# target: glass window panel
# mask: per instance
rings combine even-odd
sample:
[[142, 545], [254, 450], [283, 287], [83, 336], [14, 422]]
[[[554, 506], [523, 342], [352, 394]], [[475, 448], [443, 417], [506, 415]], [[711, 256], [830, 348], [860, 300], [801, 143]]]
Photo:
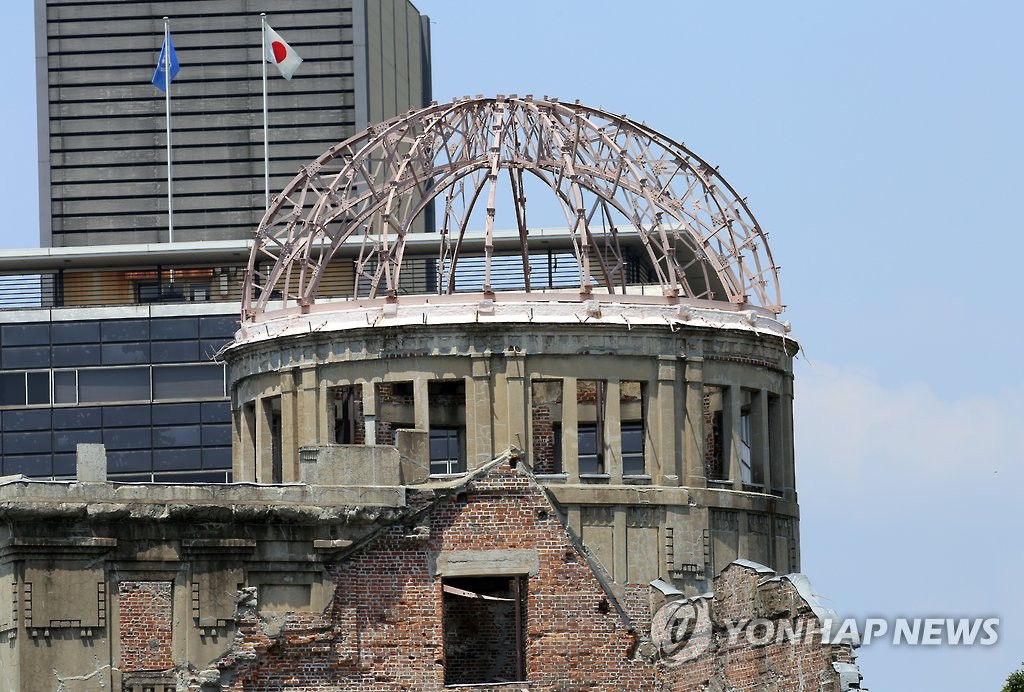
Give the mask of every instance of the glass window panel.
[[154, 471], [190, 470], [198, 470], [202, 468], [202, 458], [200, 449], [156, 449], [153, 453], [153, 465]]
[[179, 342], [160, 342], [151, 344], [151, 358], [154, 363], [195, 362], [200, 360], [199, 344], [195, 341], [181, 341]]
[[105, 320], [100, 323], [102, 340], [106, 342], [125, 341], [147, 341], [149, 337], [149, 325], [148, 320], [140, 319], [128, 319], [126, 320]]
[[54, 403], [59, 404], [73, 404], [78, 403], [77, 394], [77, 375], [76, 371], [57, 371], [53, 373], [54, 383]]
[[149, 426], [151, 422], [151, 405], [132, 405], [130, 406], [107, 406], [102, 408], [102, 419], [104, 427], [118, 427]]
[[51, 433], [47, 431], [36, 431], [34, 432], [4, 432], [3, 437], [3, 448], [5, 454], [23, 454], [48, 453], [52, 452], [51, 443]]
[[239, 327], [239, 319], [235, 316], [207, 316], [199, 318], [199, 336], [205, 338], [211, 338], [222, 337], [228, 339], [233, 338], [235, 332]]
[[42, 372], [30, 372], [26, 374], [27, 378], [27, 403], [31, 405], [46, 404], [50, 404], [50, 374], [47, 370]]
[[152, 448], [152, 439], [151, 428], [108, 428], [103, 431], [103, 440], [108, 450], [147, 450]]
[[52, 350], [52, 366], [57, 367], [88, 366], [101, 365], [101, 351], [98, 344], [79, 344], [73, 345], [54, 346]]
[[152, 421], [154, 425], [183, 425], [200, 423], [200, 405], [197, 403], [181, 403], [179, 404], [158, 404], [153, 406], [152, 413]]
[[199, 426], [177, 426], [173, 427], [153, 427], [153, 444], [154, 448], [159, 447], [180, 449], [186, 447], [196, 447], [200, 446], [201, 438]]
[[48, 454], [40, 455], [17, 456], [5, 455], [2, 460], [2, 475], [10, 475], [21, 474], [33, 477], [49, 477], [52, 473], [52, 456]]
[[5, 346], [17, 346], [26, 345], [49, 344], [49, 323], [35, 323], [31, 324], [23, 324], [5, 325], [0, 328], [0, 338]]
[[76, 407], [74, 408], [61, 408], [53, 410], [52, 426], [56, 429], [70, 429], [93, 428], [98, 429], [102, 427], [101, 407]]
[[166, 339], [170, 340], [199, 338], [199, 318], [189, 317], [187, 318], [162, 318], [153, 320], [151, 324], [151, 339], [156, 340]]
[[4, 411], [3, 416], [3, 432], [22, 431], [50, 431], [53, 427], [50, 409], [36, 409], [21, 408]]
[[579, 424], [578, 429], [578, 466], [579, 473], [585, 474], [604, 473], [598, 451], [599, 442], [596, 424]]
[[0, 405], [7, 406], [12, 406], [25, 405], [26, 401], [25, 375], [22, 371], [17, 373], [4, 373], [0, 374]]
[[7, 369], [26, 368], [50, 368], [50, 346], [27, 346], [19, 347], [9, 346], [5, 341], [2, 353], [3, 367]]
[[55, 452], [76, 452], [78, 443], [102, 443], [102, 431], [98, 429], [88, 430], [54, 431], [53, 436], [53, 446]]
[[101, 349], [101, 360], [104, 365], [139, 364], [150, 362], [150, 348], [148, 342], [128, 342], [126, 343], [118, 343], [102, 344]]
[[218, 397], [224, 397], [224, 365], [217, 363], [182, 366], [154, 366], [153, 373], [154, 399], [192, 399]]
[[124, 451], [108, 451], [107, 455], [108, 461], [108, 468], [111, 473], [134, 473], [150, 471], [152, 467], [152, 454], [150, 450], [126, 450]]
[[98, 322], [67, 322], [65, 323], [55, 323], [51, 325], [51, 339], [53, 344], [69, 344], [74, 343], [91, 344], [100, 341], [100, 331]]
[[108, 368], [92, 370], [80, 370], [78, 374], [79, 384], [79, 401], [83, 403], [110, 401], [134, 401], [151, 400], [149, 367], [133, 367], [131, 368]]

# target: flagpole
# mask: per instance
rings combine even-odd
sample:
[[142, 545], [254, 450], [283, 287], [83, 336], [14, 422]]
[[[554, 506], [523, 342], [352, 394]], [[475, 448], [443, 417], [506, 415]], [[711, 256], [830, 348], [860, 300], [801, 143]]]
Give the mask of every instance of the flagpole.
[[169, 242], [174, 242], [173, 219], [172, 155], [171, 124], [170, 77], [171, 73], [170, 64], [170, 45], [169, 18], [165, 16], [164, 21], [165, 25], [164, 56], [164, 67], [166, 123], [167, 169], [168, 224], [169, 232]]
[[268, 114], [267, 75], [266, 45], [266, 13], [261, 13], [261, 49], [262, 79], [262, 95], [264, 148], [265, 190], [265, 209], [269, 209], [270, 194], [269, 189], [269, 137]]

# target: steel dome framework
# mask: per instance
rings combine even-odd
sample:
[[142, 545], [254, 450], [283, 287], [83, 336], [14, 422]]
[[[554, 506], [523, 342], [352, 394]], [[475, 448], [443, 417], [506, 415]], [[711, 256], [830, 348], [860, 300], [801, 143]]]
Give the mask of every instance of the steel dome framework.
[[522, 264], [521, 286], [531, 293], [530, 236], [525, 189], [531, 178], [550, 190], [564, 213], [579, 277], [579, 296], [591, 299], [595, 291], [625, 294], [628, 282], [622, 236], [639, 236], [646, 283], [658, 285], [666, 301], [695, 298], [758, 306], [777, 314], [783, 310], [777, 274], [765, 235], [744, 201], [715, 168], [681, 144], [641, 123], [578, 103], [561, 103], [555, 98], [501, 96], [460, 99], [414, 111], [375, 126], [336, 145], [305, 167], [273, 201], [260, 223], [246, 273], [242, 320], [256, 320], [281, 302], [308, 312], [331, 260], [345, 241], [358, 244], [352, 297], [399, 299], [406, 242], [417, 220], [439, 205], [434, 291], [443, 294], [457, 292], [456, 272], [474, 213], [483, 214], [483, 253], [478, 290], [488, 295], [502, 287], [494, 282], [494, 227], [500, 179], [510, 188]]

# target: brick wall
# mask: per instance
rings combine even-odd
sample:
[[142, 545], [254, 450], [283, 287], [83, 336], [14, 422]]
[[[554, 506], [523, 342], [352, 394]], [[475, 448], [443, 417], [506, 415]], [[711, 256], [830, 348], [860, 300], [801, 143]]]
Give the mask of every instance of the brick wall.
[[[774, 579], [774, 572], [733, 563], [714, 580], [714, 595], [709, 608], [711, 636], [707, 650], [693, 660], [663, 669], [662, 688], [680, 692], [699, 689], [761, 690], [813, 690], [817, 692], [837, 692], [860, 688], [844, 685], [833, 663], [853, 663], [855, 655], [851, 647], [845, 644], [823, 644], [820, 633], [795, 641], [782, 631], [819, 632], [820, 623], [808, 603], [788, 579]], [[762, 623], [757, 626], [739, 628], [740, 623]], [[730, 635], [730, 626], [736, 633]]]
[[[393, 404], [411, 407], [414, 406], [414, 397], [411, 383], [405, 382], [378, 382], [376, 386], [376, 402], [379, 410], [385, 404]], [[394, 445], [394, 432], [396, 428], [411, 427], [413, 426], [398, 424], [379, 415], [376, 425], [376, 445]]]
[[[841, 691], [839, 676], [831, 664], [853, 660], [849, 646], [822, 646], [820, 639], [799, 645], [786, 642], [752, 646], [744, 639], [730, 643], [724, 625], [727, 619], [774, 618], [779, 621], [816, 623], [809, 606], [787, 580], [768, 580], [765, 571], [734, 564], [715, 581], [713, 643], [706, 652], [680, 666], [660, 656], [649, 639], [652, 590], [644, 585], [626, 585], [613, 597], [566, 530], [546, 495], [523, 468], [503, 462], [435, 500], [411, 493], [410, 502], [423, 510], [403, 523], [387, 526], [332, 570], [336, 593], [325, 612], [290, 614], [279, 633], [272, 636], [255, 608], [256, 598], [238, 611], [236, 636], [228, 654], [216, 662], [217, 671], [205, 678], [225, 682], [201, 687], [194, 677], [190, 690], [438, 690], [450, 683], [480, 676], [510, 677], [516, 671], [496, 659], [495, 641], [509, 648], [520, 644], [527, 682], [487, 685], [489, 690], [647, 689], [662, 690], [707, 689]], [[451, 601], [445, 613], [444, 579], [433, 572], [439, 556], [456, 551], [504, 551], [535, 551], [536, 572], [518, 579], [523, 592], [521, 639], [516, 639], [512, 617], [492, 618], [500, 608]], [[493, 580], [446, 577], [451, 586], [509, 598], [514, 597], [510, 575], [501, 574]], [[452, 627], [452, 616], [481, 619], [478, 629]], [[475, 654], [498, 663], [487, 670], [471, 666]], [[450, 637], [461, 636], [453, 649]]]
[[121, 660], [120, 669], [125, 672], [134, 671], [155, 671], [166, 670], [174, 667], [171, 648], [172, 630], [172, 582], [121, 582], [118, 586]]

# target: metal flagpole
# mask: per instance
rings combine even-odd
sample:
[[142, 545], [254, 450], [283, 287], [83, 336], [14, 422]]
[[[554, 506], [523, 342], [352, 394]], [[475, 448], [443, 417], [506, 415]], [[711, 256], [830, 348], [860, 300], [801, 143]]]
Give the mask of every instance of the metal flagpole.
[[166, 112], [167, 173], [168, 218], [169, 236], [169, 242], [174, 242], [173, 219], [172, 158], [171, 121], [170, 81], [170, 47], [169, 18], [164, 16], [165, 25], [164, 58], [165, 102]]
[[266, 39], [266, 14], [261, 12], [261, 49], [262, 79], [263, 115], [264, 153], [265, 183], [265, 209], [269, 209], [270, 194], [269, 189], [269, 137], [268, 114], [267, 78]]

